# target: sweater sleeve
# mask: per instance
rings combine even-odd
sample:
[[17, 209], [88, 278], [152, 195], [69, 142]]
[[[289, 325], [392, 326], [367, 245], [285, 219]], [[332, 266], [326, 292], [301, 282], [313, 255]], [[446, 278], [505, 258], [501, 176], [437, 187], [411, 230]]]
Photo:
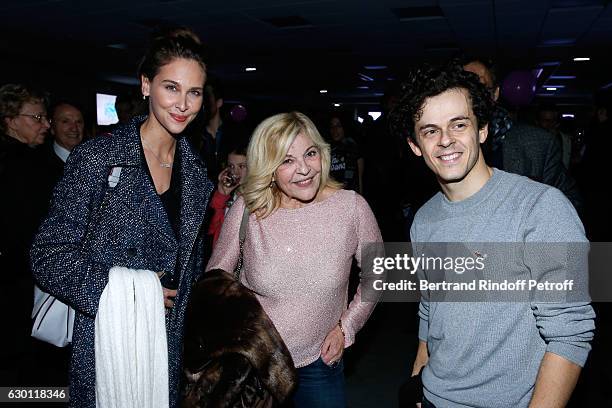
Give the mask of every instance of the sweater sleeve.
[[[367, 244], [372, 243], [382, 243], [382, 239], [381, 234], [374, 216], [367, 202], [359, 195], [355, 192], [355, 220], [357, 228], [358, 243], [355, 256], [358, 266], [361, 267], [362, 255], [362, 251]], [[345, 347], [348, 347], [354, 343], [356, 334], [363, 326], [371, 314], [376, 304], [375, 302], [370, 302], [362, 301], [361, 293], [364, 280], [363, 270], [360, 276], [360, 283], [357, 288], [356, 293], [349, 305], [347, 310], [342, 314], [341, 319], [343, 329], [345, 333]]]
[[230, 195], [226, 195], [222, 193], [216, 188], [213, 195], [211, 200], [210, 207], [212, 210], [213, 214], [211, 218], [209, 228], [207, 233], [213, 237], [213, 247], [215, 246], [218, 240], [225, 216], [225, 208], [226, 204], [230, 197]]
[[[525, 219], [525, 233], [526, 251], [525, 262], [530, 271], [532, 280], [558, 282], [567, 279], [576, 279], [583, 283], [588, 281], [588, 258], [585, 250], [574, 250], [582, 245], [588, 245], [582, 225], [571, 203], [560, 191], [554, 188], [547, 188], [537, 199]], [[595, 314], [587, 298], [569, 302], [535, 300], [531, 304], [537, 327], [547, 346], [547, 352], [552, 352], [576, 364], [583, 366], [590, 350], [590, 343], [593, 338]]]
[[208, 263], [206, 267], [206, 272], [215, 269], [221, 269], [227, 272], [232, 273], [238, 261], [240, 249], [239, 248], [239, 231], [245, 205], [242, 197], [239, 197], [231, 207], [226, 215], [220, 231], [219, 238]]
[[41, 288], [80, 311], [93, 317], [97, 312], [99, 299], [108, 281], [110, 265], [93, 261], [82, 250], [92, 212], [97, 204], [96, 197], [103, 187], [100, 181], [106, 182], [103, 166], [93, 165], [88, 158], [88, 146], [82, 145], [74, 149], [66, 163], [64, 175], [56, 187], [48, 216], [43, 222], [35, 239], [30, 254], [31, 266], [34, 277]]
[[[418, 339], [427, 343], [429, 323], [429, 303], [427, 293], [421, 293], [421, 297], [419, 303], [418, 316], [419, 320], [418, 335]], [[410, 231], [410, 237], [412, 244], [414, 253], [419, 253], [415, 246], [418, 245], [417, 228], [417, 222], [413, 222]], [[420, 268], [417, 272], [418, 280], [426, 279], [423, 272]], [[417, 221], [418, 213], [414, 220]]]

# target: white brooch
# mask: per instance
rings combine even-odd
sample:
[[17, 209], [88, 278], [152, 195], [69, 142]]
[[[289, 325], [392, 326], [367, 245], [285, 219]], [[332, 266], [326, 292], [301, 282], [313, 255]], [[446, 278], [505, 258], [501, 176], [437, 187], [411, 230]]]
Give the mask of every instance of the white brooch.
[[108, 184], [110, 188], [114, 188], [118, 183], [120, 178], [120, 176], [122, 169], [121, 167], [113, 167], [108, 177]]

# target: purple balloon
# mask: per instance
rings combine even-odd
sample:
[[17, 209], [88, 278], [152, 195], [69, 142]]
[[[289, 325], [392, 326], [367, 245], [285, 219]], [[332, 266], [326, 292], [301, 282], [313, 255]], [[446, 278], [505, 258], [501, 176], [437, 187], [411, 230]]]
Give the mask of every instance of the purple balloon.
[[246, 108], [242, 105], [241, 104], [237, 104], [231, 108], [230, 113], [231, 118], [236, 122], [241, 122], [245, 120], [247, 116], [247, 112]]
[[535, 95], [536, 89], [536, 78], [531, 71], [523, 70], [511, 72], [504, 80], [502, 84], [502, 91], [501, 93], [505, 100], [515, 107], [525, 106], [529, 104]]

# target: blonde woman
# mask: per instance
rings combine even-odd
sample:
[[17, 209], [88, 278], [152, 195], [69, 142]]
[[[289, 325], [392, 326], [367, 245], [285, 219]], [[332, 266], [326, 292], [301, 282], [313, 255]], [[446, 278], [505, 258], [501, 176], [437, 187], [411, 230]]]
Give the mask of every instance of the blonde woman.
[[348, 283], [352, 259], [360, 263], [363, 244], [382, 241], [375, 219], [365, 200], [355, 192], [340, 189], [340, 185], [330, 178], [330, 150], [309, 118], [297, 111], [275, 115], [263, 121], [255, 130], [247, 151], [248, 176], [241, 187], [242, 195], [228, 212], [218, 242], [206, 269], [233, 271], [239, 256], [239, 227], [246, 204], [250, 212], [244, 249], [244, 265], [241, 275], [242, 283], [257, 293], [258, 299], [285, 342], [298, 369], [299, 382], [294, 399], [295, 407], [346, 407], [342, 358], [344, 349], [354, 342], [356, 333], [364, 324], [374, 308], [374, 303], [362, 302], [360, 286], [351, 302], [347, 302]]

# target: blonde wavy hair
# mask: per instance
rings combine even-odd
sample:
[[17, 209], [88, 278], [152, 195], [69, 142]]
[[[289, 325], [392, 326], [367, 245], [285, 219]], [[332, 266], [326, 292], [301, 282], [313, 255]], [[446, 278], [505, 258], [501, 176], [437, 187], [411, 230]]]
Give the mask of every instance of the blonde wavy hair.
[[326, 187], [341, 188], [341, 184], [332, 179], [329, 174], [331, 162], [330, 146], [323, 139], [312, 121], [305, 115], [299, 112], [290, 112], [275, 115], [266, 119], [258, 125], [253, 134], [247, 150], [247, 162], [248, 174], [241, 188], [242, 195], [250, 212], [255, 213], [259, 219], [265, 218], [274, 212], [280, 206], [281, 192], [272, 181], [275, 172], [285, 159], [288, 151], [298, 134], [302, 134], [310, 139], [320, 152], [322, 166], [319, 192]]

